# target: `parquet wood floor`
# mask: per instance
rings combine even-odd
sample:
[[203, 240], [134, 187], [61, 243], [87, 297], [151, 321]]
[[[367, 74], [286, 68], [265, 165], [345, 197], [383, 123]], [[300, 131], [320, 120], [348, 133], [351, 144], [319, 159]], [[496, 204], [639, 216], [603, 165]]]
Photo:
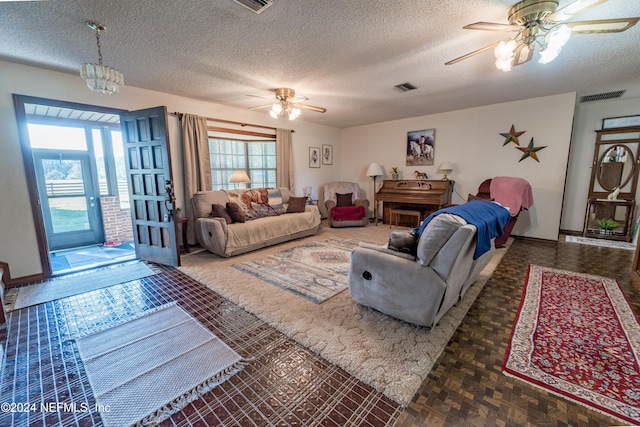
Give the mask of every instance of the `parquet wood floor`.
[[640, 290], [630, 283], [629, 277], [633, 256], [633, 251], [569, 243], [516, 239], [471, 308], [412, 402], [400, 416], [396, 425], [400, 427], [426, 426], [605, 426], [625, 424], [602, 414], [546, 392], [517, 379], [505, 376], [500, 370], [522, 293], [528, 265], [532, 264], [616, 278], [636, 313], [640, 313]]
[[[175, 269], [162, 268], [162, 273], [136, 281], [12, 312], [8, 319], [8, 328], [0, 331], [0, 340], [5, 341], [5, 368], [0, 379], [0, 402], [73, 402], [93, 402], [93, 397], [73, 343], [73, 337], [120, 321], [138, 313], [170, 301], [176, 301], [242, 355], [256, 357], [254, 363], [222, 385], [165, 421], [162, 425], [181, 426], [233, 425], [366, 426], [587, 426], [624, 425], [614, 419], [504, 375], [501, 366], [521, 297], [528, 265], [533, 264], [616, 278], [636, 313], [640, 313], [640, 291], [629, 282], [633, 251], [569, 243], [516, 239], [469, 311], [410, 405], [405, 410], [372, 389]], [[0, 426], [102, 426], [99, 414], [92, 412], [39, 411], [34, 412], [0, 413]]]

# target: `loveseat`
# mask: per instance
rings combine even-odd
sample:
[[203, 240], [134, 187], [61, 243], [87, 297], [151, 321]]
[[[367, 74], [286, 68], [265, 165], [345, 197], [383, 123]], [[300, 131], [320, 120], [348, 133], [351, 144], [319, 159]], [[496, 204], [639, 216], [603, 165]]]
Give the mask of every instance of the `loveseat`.
[[[478, 228], [458, 215], [444, 212], [432, 216], [416, 242], [412, 234], [417, 232], [393, 232], [387, 245], [383, 246], [361, 243], [352, 250], [348, 281], [352, 297], [359, 303], [404, 321], [433, 328], [438, 322], [463, 296], [492, 258], [495, 248], [492, 241], [509, 218], [508, 210], [492, 202], [476, 202], [475, 207], [495, 212], [496, 232], [480, 237], [488, 239], [478, 248]], [[407, 245], [413, 238], [414, 246]], [[400, 240], [404, 240], [405, 244], [396, 244]], [[404, 233], [405, 239], [399, 238]]]
[[[317, 206], [305, 204], [305, 198], [292, 197], [289, 189], [284, 187], [272, 189], [226, 190], [203, 191], [197, 192], [192, 198], [192, 202], [195, 219], [194, 227], [196, 238], [200, 246], [217, 255], [227, 257], [244, 253], [268, 246], [315, 234], [320, 226], [320, 216]], [[236, 218], [232, 218], [229, 209], [220, 209], [234, 207]]]

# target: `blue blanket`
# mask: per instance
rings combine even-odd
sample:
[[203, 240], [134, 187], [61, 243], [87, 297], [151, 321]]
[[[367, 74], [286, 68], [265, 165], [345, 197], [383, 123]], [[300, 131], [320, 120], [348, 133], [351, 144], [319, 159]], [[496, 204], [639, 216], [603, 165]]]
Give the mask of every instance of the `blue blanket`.
[[477, 227], [477, 240], [476, 247], [473, 258], [475, 260], [491, 249], [491, 239], [499, 236], [503, 234], [504, 227], [511, 217], [509, 211], [503, 207], [493, 202], [476, 200], [472, 200], [461, 205], [444, 208], [432, 213], [425, 219], [417, 230], [417, 238], [418, 240], [432, 218], [441, 213], [446, 213], [458, 215], [468, 223]]

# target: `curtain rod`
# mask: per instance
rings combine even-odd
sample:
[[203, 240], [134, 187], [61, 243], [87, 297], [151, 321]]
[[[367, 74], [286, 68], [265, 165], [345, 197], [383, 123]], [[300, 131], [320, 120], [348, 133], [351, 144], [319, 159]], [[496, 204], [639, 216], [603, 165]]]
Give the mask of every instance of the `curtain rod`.
[[[275, 130], [278, 128], [268, 126], [253, 124], [241, 122], [227, 120], [205, 117], [207, 121], [213, 121], [222, 123], [233, 124], [238, 125], [243, 127], [247, 126], [259, 128], [263, 128], [268, 129]], [[174, 115], [181, 119], [184, 113], [176, 112], [172, 112], [168, 114]], [[292, 133], [296, 131], [291, 130]]]

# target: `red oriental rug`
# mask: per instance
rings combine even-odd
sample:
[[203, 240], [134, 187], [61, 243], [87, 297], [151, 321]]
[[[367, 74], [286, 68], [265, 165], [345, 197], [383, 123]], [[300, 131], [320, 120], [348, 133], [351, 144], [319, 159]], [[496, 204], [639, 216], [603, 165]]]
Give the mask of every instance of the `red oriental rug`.
[[608, 278], [530, 265], [519, 310], [515, 320], [510, 343], [503, 365], [503, 372], [573, 401], [633, 424], [640, 424], [640, 324], [616, 281]]

